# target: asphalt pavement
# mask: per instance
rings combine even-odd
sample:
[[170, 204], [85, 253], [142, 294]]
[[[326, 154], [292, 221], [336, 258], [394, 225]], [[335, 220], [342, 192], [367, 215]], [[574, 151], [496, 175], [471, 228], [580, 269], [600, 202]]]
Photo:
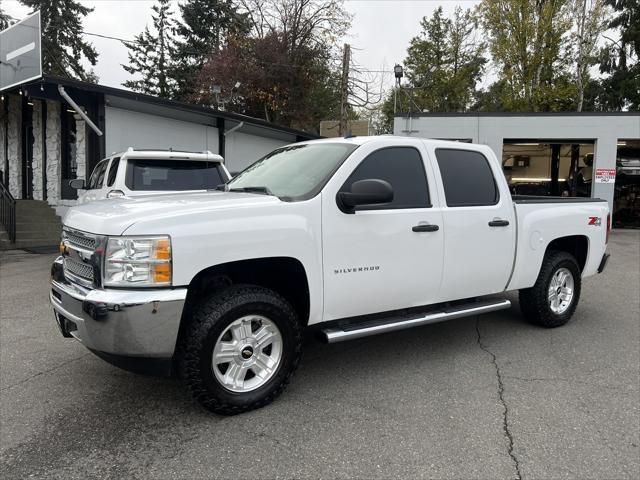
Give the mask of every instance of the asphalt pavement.
[[581, 301], [573, 320], [562, 328], [547, 330], [525, 324], [518, 310], [517, 295], [509, 294], [513, 309], [330, 346], [307, 339], [302, 363], [288, 390], [269, 407], [234, 417], [221, 417], [206, 412], [193, 402], [177, 380], [137, 376], [110, 366], [58, 332], [48, 302], [49, 267], [54, 257], [16, 251], [0, 253], [0, 478], [187, 478], [472, 478], [485, 479], [640, 478], [640, 231], [614, 231], [608, 248], [613, 255], [605, 273], [584, 281]]

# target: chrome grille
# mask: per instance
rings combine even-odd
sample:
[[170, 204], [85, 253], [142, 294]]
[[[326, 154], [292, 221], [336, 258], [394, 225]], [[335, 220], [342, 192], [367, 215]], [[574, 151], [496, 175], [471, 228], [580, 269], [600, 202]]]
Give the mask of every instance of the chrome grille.
[[63, 238], [70, 246], [93, 252], [96, 246], [96, 241], [94, 237], [79, 232], [66, 229], [63, 232]]
[[68, 257], [64, 257], [64, 269], [65, 275], [67, 272], [73, 275], [89, 282], [93, 282], [94, 276], [93, 271], [93, 267], [88, 264], [79, 262]]

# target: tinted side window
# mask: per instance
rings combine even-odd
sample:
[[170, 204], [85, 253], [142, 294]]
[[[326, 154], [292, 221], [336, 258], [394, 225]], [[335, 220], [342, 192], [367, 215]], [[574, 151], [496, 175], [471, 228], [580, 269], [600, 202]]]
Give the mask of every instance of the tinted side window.
[[428, 187], [423, 161], [419, 153], [415, 148], [407, 147], [392, 147], [382, 149], [372, 153], [359, 164], [343, 186], [341, 191], [350, 191], [350, 187], [354, 182], [365, 179], [381, 179], [390, 183], [394, 192], [394, 198], [392, 203], [387, 205], [374, 206], [370, 209], [380, 209], [419, 208], [430, 207]]
[[103, 160], [96, 166], [92, 174], [88, 185], [88, 189], [96, 189], [101, 187], [104, 176], [105, 171], [108, 164], [108, 160]]
[[478, 152], [453, 149], [436, 149], [436, 156], [443, 183], [447, 205], [451, 207], [462, 206], [472, 206], [493, 205], [498, 202], [499, 194], [489, 163], [485, 156]]
[[120, 157], [116, 157], [118, 158], [114, 158], [110, 166], [107, 179], [107, 186], [110, 187], [114, 184], [118, 169], [118, 168], [120, 161]]

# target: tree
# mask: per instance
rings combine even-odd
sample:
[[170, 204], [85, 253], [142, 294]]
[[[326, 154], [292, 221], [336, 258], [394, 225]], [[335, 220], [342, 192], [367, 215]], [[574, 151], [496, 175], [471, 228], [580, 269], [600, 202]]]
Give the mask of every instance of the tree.
[[478, 40], [476, 22], [470, 11], [457, 7], [451, 19], [444, 17], [442, 7], [438, 7], [430, 18], [424, 17], [421, 22], [421, 34], [410, 41], [407, 57], [404, 62], [406, 69], [406, 75], [411, 88], [415, 89], [411, 94], [410, 108], [434, 112], [463, 111], [468, 109], [473, 100], [477, 84], [481, 77], [486, 60], [483, 56], [484, 44]]
[[[275, 1], [251, 0], [241, 0], [242, 12], [247, 14], [251, 34], [229, 39], [219, 52], [212, 54], [197, 77], [192, 100], [200, 104], [217, 105], [216, 99], [211, 90], [211, 84], [220, 85], [228, 108], [247, 114], [285, 125], [312, 131], [318, 131], [320, 119], [337, 118], [339, 103], [339, 74], [333, 60], [336, 54], [336, 42], [346, 32], [350, 19], [339, 0], [279, 0]], [[240, 88], [233, 88], [237, 81]]]
[[0, 31], [1, 31], [9, 27], [13, 22], [13, 18], [2, 10], [2, 7], [0, 3]]
[[170, 0], [156, 0], [156, 4], [152, 6], [153, 33], [147, 25], [142, 33], [134, 37], [134, 41], [127, 44], [129, 64], [122, 67], [130, 74], [138, 75], [142, 78], [124, 81], [124, 86], [138, 92], [168, 98], [172, 97], [176, 88], [176, 83], [171, 76], [173, 66], [172, 62], [175, 54], [175, 42], [172, 30], [173, 23]]
[[43, 71], [50, 74], [64, 76], [74, 76], [84, 80], [88, 74], [80, 61], [84, 56], [92, 66], [96, 65], [98, 54], [91, 44], [83, 40], [82, 19], [95, 9], [86, 7], [75, 0], [19, 0], [25, 5], [31, 8], [33, 12], [40, 10], [42, 26], [42, 61]]
[[584, 102], [585, 91], [589, 84], [589, 68], [596, 64], [598, 59], [597, 42], [607, 26], [605, 0], [573, 0], [572, 5], [574, 24], [570, 38], [572, 43], [571, 54], [574, 60], [577, 95], [577, 111], [582, 111]]
[[247, 34], [250, 27], [245, 14], [241, 13], [231, 0], [188, 0], [185, 4], [179, 4], [182, 21], [177, 23], [175, 28], [177, 36], [173, 70], [172, 75], [177, 81], [177, 97], [185, 97], [193, 93], [191, 89], [194, 76], [200, 71], [210, 54], [218, 53], [229, 37], [242, 36]]
[[549, 111], [573, 109], [576, 93], [575, 83], [570, 72], [570, 60], [564, 53], [566, 43], [572, 23], [570, 0], [483, 0], [478, 11], [488, 38], [489, 48], [494, 62], [498, 68], [500, 79], [504, 82], [500, 89], [501, 96], [500, 102], [506, 110], [529, 111]]
[[640, 63], [638, 59], [640, 52], [640, 0], [604, 0], [613, 10], [614, 14], [608, 26], [619, 31], [619, 39], [607, 38], [609, 43], [601, 52], [600, 72], [607, 75], [601, 82], [601, 90], [599, 101], [606, 109], [620, 110], [627, 108], [634, 110], [640, 109]]

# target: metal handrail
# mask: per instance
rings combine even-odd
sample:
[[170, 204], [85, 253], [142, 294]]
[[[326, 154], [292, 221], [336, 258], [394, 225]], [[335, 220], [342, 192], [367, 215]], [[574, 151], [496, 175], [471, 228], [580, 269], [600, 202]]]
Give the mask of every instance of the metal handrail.
[[8, 233], [11, 243], [15, 243], [16, 237], [16, 201], [0, 177], [0, 222]]

